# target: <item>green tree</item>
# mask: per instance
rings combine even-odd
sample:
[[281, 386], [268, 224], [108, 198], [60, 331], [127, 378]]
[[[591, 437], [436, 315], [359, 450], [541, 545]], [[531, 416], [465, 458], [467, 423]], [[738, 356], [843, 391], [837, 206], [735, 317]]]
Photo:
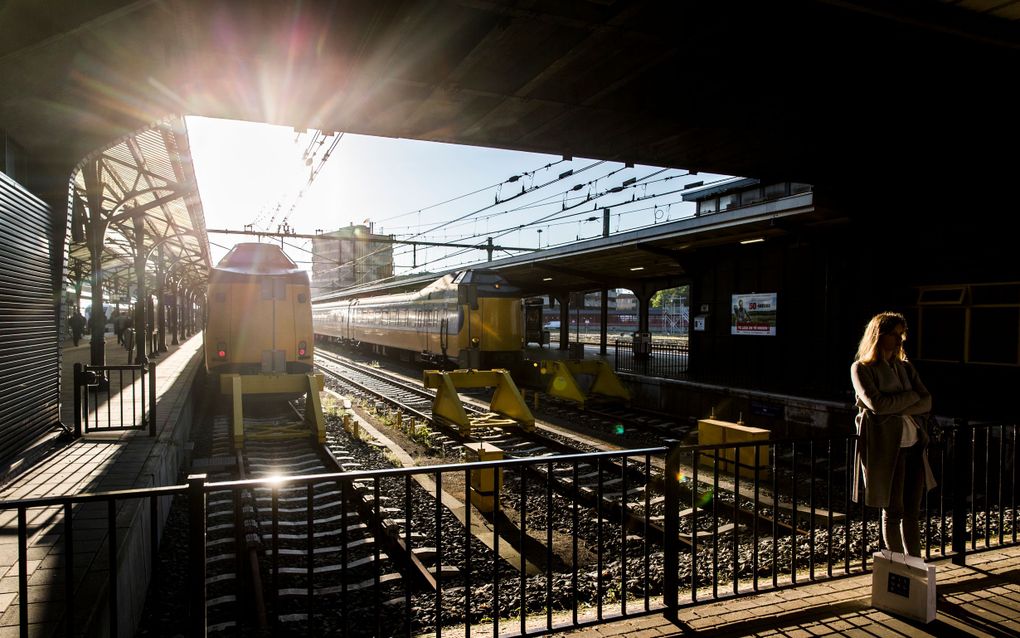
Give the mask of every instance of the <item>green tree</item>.
[[687, 285], [674, 288], [659, 290], [653, 296], [650, 301], [650, 307], [655, 308], [660, 308], [669, 301], [683, 299], [686, 301], [689, 297], [688, 292], [689, 286], [685, 286]]

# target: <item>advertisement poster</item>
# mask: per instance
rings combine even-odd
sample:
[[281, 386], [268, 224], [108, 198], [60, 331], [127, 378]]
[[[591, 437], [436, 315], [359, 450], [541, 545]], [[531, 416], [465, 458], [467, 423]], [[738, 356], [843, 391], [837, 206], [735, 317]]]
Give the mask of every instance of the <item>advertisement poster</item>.
[[760, 294], [732, 294], [732, 308], [731, 335], [751, 335], [776, 336], [777, 293], [764, 293]]

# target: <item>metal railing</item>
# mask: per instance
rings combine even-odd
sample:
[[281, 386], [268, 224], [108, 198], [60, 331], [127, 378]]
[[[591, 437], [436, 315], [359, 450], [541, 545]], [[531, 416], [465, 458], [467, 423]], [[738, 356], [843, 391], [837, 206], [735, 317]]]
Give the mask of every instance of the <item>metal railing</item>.
[[149, 436], [156, 436], [156, 377], [154, 364], [94, 366], [75, 363], [73, 375], [74, 393], [74, 434], [76, 438], [86, 433], [101, 431], [105, 432], [149, 429]]
[[[0, 503], [0, 510], [18, 509], [20, 574], [26, 574], [26, 512], [31, 508], [64, 508], [66, 548], [72, 543], [71, 507], [90, 501], [107, 502], [112, 561], [116, 550], [115, 499], [152, 498], [167, 494], [186, 494], [190, 525], [187, 588], [189, 633], [202, 636], [206, 625], [206, 494], [227, 491], [264, 503], [258, 535], [269, 559], [265, 567], [270, 617], [279, 598], [280, 501], [285, 489], [307, 494], [305, 511], [295, 516], [311, 524], [304, 549], [307, 565], [306, 632], [330, 629], [370, 635], [439, 634], [461, 624], [466, 636], [479, 621], [516, 634], [541, 635], [621, 617], [675, 610], [701, 602], [868, 572], [871, 554], [880, 548], [878, 512], [850, 500], [855, 436], [677, 447], [670, 451], [662, 475], [658, 471], [665, 448], [279, 478], [275, 479], [206, 483], [204, 475], [190, 476], [188, 486]], [[940, 486], [927, 494], [921, 519], [925, 557], [951, 557], [962, 564], [967, 554], [1017, 543], [1017, 426], [957, 423], [934, 435], [928, 452]], [[344, 496], [360, 489], [375, 495], [373, 508], [391, 507], [386, 516], [405, 521], [400, 535], [409, 547], [427, 541], [435, 544], [437, 583], [434, 591], [426, 591], [405, 576], [396, 602], [386, 603], [379, 591], [355, 604], [346, 594], [347, 550], [338, 556], [338, 568], [312, 569], [324, 560], [314, 535], [319, 514], [312, 490], [325, 484]], [[502, 489], [495, 491], [492, 514], [462, 507], [458, 531], [451, 531], [452, 506], [442, 503], [443, 490], [471, 503], [475, 472], [487, 469], [502, 471]], [[471, 534], [474, 523], [483, 523], [493, 532], [488, 550]], [[19, 581], [22, 628], [26, 628], [27, 582]], [[499, 548], [507, 543], [519, 553], [513, 558]], [[375, 588], [379, 588], [379, 554], [375, 559]], [[354, 506], [341, 504], [341, 521]], [[336, 518], [336, 509], [320, 515]]]
[[[46, 629], [57, 635], [57, 628], [62, 627], [62, 634], [70, 638], [80, 635], [82, 628], [75, 623], [77, 608], [82, 598], [97, 595], [106, 586], [104, 603], [107, 607], [110, 636], [118, 637], [121, 599], [118, 589], [120, 539], [118, 533], [118, 510], [127, 500], [148, 499], [147, 536], [146, 549], [150, 557], [150, 569], [155, 579], [159, 577], [160, 498], [184, 493], [188, 486], [169, 486], [69, 496], [46, 497], [0, 502], [0, 512], [17, 511], [18, 587], [18, 622], [21, 636], [30, 636], [29, 605], [48, 605], [48, 613], [38, 616], [57, 626]], [[48, 534], [56, 533], [61, 535], [49, 557], [56, 557], [63, 573], [58, 577], [47, 579], [29, 589], [29, 538], [31, 529], [43, 529]], [[107, 568], [105, 582], [83, 578], [89, 565]], [[91, 544], [98, 546], [95, 556], [82, 556], [82, 548]], [[94, 536], [98, 530], [105, 530], [105, 546]], [[76, 527], [85, 538], [75, 544]]]
[[617, 371], [656, 377], [676, 379], [685, 377], [688, 368], [689, 348], [687, 342], [651, 342], [649, 353], [636, 353], [632, 340], [615, 340], [614, 345], [615, 356], [613, 365]]
[[[866, 508], [850, 499], [856, 435], [823, 438], [677, 447], [671, 451], [666, 468], [667, 506], [664, 557], [666, 561], [664, 593], [666, 607], [671, 610], [706, 599], [756, 593], [765, 588], [781, 588], [821, 579], [868, 572], [871, 555], [883, 548], [877, 508]], [[939, 486], [925, 494], [921, 515], [923, 553], [926, 560], [949, 557], [963, 565], [968, 553], [1017, 543], [1017, 425], [969, 424], [960, 420], [934, 434], [927, 452]], [[690, 553], [681, 550], [683, 539], [689, 539]]]

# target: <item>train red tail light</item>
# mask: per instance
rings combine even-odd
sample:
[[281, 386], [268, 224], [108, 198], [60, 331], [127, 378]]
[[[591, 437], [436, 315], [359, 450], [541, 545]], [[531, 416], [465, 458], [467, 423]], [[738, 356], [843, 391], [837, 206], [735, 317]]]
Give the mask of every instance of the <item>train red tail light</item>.
[[303, 341], [298, 344], [298, 356], [301, 358], [308, 358], [307, 349], [307, 345], [305, 341]]
[[227, 355], [226, 344], [222, 342], [218, 342], [216, 350], [216, 355], [219, 360], [227, 360]]

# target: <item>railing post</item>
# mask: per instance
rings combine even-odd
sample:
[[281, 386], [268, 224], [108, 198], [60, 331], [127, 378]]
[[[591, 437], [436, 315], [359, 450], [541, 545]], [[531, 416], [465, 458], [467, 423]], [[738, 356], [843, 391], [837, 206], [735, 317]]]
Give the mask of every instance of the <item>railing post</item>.
[[156, 391], [156, 368], [155, 364], [150, 362], [147, 367], [149, 402], [149, 437], [157, 437], [157, 431], [156, 418], [157, 414]]
[[[964, 419], [956, 419], [953, 431], [953, 439], [952, 456], [946, 466], [958, 469], [954, 474], [953, 483], [952, 526], [952, 549], [954, 553], [952, 561], [956, 565], [966, 565], [966, 552], [967, 498], [970, 492], [971, 464], [973, 464], [971, 444], [971, 428]], [[944, 470], [942, 480], [946, 482], [946, 476]]]
[[204, 486], [207, 474], [193, 474], [188, 476], [189, 536], [189, 594], [188, 598], [189, 618], [189, 635], [193, 637], [201, 637], [206, 635], [206, 505]]
[[680, 490], [679, 486], [681, 446], [677, 445], [671, 451], [667, 458], [664, 476], [665, 490], [664, 527], [664, 571], [663, 590], [664, 602], [666, 609], [665, 616], [675, 622], [678, 618], [679, 601], [678, 597], [679, 587], [679, 510]]
[[73, 390], [74, 434], [75, 439], [81, 438], [82, 434], [82, 389], [83, 365], [80, 363], [74, 363], [73, 368]]

